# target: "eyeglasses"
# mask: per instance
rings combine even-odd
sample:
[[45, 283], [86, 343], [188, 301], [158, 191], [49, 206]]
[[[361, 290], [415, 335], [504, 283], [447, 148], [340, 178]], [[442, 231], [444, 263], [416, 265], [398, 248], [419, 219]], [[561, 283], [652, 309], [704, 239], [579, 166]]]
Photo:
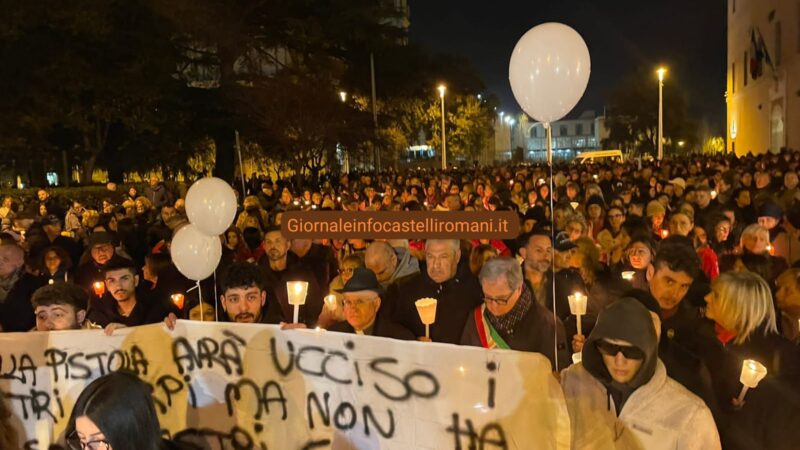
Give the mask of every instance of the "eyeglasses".
[[377, 296], [367, 299], [353, 300], [349, 300], [345, 299], [343, 302], [343, 307], [348, 307], [357, 308], [365, 304], [370, 303], [379, 297]]
[[73, 431], [67, 438], [67, 444], [71, 450], [106, 450], [111, 448], [110, 442], [104, 439], [100, 440], [94, 440], [86, 442], [82, 442], [76, 431]]
[[595, 342], [595, 346], [601, 354], [609, 356], [615, 356], [620, 352], [626, 359], [643, 360], [646, 355], [641, 349], [631, 346], [624, 346], [613, 344], [604, 340], [599, 340]]
[[484, 296], [483, 299], [485, 303], [494, 303], [498, 305], [507, 305], [516, 292], [516, 290], [514, 290], [508, 295], [504, 298], [496, 298], [488, 297]]

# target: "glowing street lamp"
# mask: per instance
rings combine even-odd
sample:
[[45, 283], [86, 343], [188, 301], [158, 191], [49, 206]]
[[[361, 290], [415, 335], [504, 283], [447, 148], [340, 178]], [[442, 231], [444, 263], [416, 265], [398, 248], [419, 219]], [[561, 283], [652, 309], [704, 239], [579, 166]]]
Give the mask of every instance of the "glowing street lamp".
[[441, 128], [442, 140], [442, 170], [446, 170], [447, 165], [446, 160], [446, 145], [445, 122], [445, 107], [444, 100], [446, 89], [446, 87], [443, 83], [438, 86], [439, 95], [441, 100], [441, 114], [442, 124]]
[[663, 67], [659, 67], [657, 71], [659, 83], [659, 101], [658, 124], [658, 160], [662, 160], [663, 156], [663, 82], [665, 74], [667, 70]]

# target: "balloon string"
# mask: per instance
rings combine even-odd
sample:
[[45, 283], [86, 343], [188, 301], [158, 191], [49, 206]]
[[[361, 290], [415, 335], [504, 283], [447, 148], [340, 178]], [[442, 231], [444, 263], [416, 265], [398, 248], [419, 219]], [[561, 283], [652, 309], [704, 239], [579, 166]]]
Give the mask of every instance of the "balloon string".
[[[546, 143], [549, 171], [549, 191], [552, 245], [555, 245], [555, 234], [556, 230], [554, 216], [554, 176], [552, 154], [551, 131], [550, 122], [545, 123], [547, 145]], [[555, 262], [554, 253], [551, 256], [551, 271], [552, 301], [552, 309], [554, 321], [554, 364], [555, 370], [557, 373], [559, 369], [558, 356], [558, 325], [559, 321], [556, 311], [555, 267]]]
[[201, 281], [197, 280], [195, 286], [192, 287], [186, 290], [187, 293], [192, 291], [196, 289], [198, 290], [198, 295], [199, 301], [198, 306], [200, 307], [200, 311], [201, 321], [204, 321], [204, 309], [202, 306], [202, 291], [200, 286], [200, 282]]
[[217, 280], [216, 269], [215, 269], [213, 274], [214, 278], [214, 303], [215, 317], [215, 321], [219, 322], [218, 310], [218, 306], [219, 300], [217, 290]]

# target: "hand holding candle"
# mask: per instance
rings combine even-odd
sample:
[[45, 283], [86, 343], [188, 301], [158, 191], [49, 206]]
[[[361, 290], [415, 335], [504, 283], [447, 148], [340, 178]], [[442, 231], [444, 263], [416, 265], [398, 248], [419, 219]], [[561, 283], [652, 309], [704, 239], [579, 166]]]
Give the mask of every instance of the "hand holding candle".
[[299, 306], [305, 304], [308, 287], [308, 282], [302, 281], [291, 281], [287, 283], [287, 287], [288, 303], [294, 306], [293, 323], [299, 323]]
[[103, 282], [101, 281], [97, 281], [93, 283], [93, 289], [95, 293], [98, 297], [102, 297], [105, 291], [105, 286]]
[[337, 299], [336, 301], [336, 296], [332, 294], [330, 294], [326, 296], [325, 295], [324, 300], [325, 304], [329, 311], [334, 312], [337, 310], [338, 306]]
[[569, 305], [571, 313], [576, 316], [577, 326], [577, 331], [578, 335], [582, 336], [581, 316], [586, 314], [587, 304], [588, 297], [584, 294], [579, 292], [573, 294], [568, 296]]
[[435, 322], [436, 314], [437, 300], [433, 298], [423, 298], [416, 301], [415, 304], [422, 323], [425, 324], [425, 337], [430, 339], [429, 326]]

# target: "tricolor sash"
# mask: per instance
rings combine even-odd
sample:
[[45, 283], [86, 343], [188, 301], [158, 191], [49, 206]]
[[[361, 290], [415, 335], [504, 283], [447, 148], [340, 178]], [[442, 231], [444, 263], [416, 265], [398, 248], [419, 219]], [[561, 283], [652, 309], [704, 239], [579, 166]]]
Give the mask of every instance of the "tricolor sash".
[[479, 307], [476, 307], [474, 311], [474, 318], [481, 343], [484, 348], [491, 349], [497, 348], [504, 349], [510, 349], [510, 347], [491, 324], [486, 317], [488, 313], [486, 310], [486, 305], [484, 304]]

